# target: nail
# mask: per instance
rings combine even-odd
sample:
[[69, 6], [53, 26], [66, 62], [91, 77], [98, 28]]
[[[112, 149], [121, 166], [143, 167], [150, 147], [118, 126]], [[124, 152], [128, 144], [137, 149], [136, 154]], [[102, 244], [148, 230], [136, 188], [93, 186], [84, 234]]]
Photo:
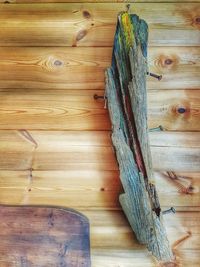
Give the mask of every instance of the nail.
[[176, 211], [174, 207], [171, 207], [171, 208], [162, 212], [163, 215], [170, 213], [176, 213]]
[[158, 79], [160, 81], [162, 79], [162, 75], [158, 75], [153, 73], [147, 72], [147, 75], [151, 76]]
[[96, 94], [93, 95], [95, 96], [93, 96], [95, 100], [102, 99], [104, 99], [105, 103], [104, 104], [104, 109], [107, 109], [107, 99], [106, 95], [102, 96], [100, 96]]
[[178, 108], [178, 112], [181, 114], [185, 113], [186, 111], [187, 110], [183, 107], [179, 107], [181, 108]]
[[94, 94], [94, 98], [95, 100], [100, 99], [107, 99], [107, 97], [105, 96], [100, 96], [96, 94]]
[[162, 125], [159, 126], [154, 128], [150, 128], [149, 131], [150, 132], [163, 131], [164, 131], [164, 129]]
[[128, 4], [126, 5], [127, 11], [128, 13], [130, 10], [130, 4]]

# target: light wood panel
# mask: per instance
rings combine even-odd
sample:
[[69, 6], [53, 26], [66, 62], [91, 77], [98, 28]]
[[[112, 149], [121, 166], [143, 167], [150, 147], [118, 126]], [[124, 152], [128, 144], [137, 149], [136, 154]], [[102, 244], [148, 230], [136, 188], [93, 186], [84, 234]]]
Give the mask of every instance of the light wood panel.
[[[120, 209], [118, 198], [123, 191], [120, 181], [118, 171], [77, 170], [43, 171], [28, 170], [20, 171], [10, 171], [0, 170], [0, 203], [9, 204], [41, 204], [74, 207], [72, 208], [104, 209], [108, 210], [113, 209]], [[176, 178], [174, 178], [166, 172], [157, 172], [154, 176], [162, 208], [173, 206], [178, 210], [200, 210], [200, 197], [199, 193], [200, 189], [200, 173], [176, 173]]]
[[150, 71], [154, 73], [162, 74], [162, 80], [158, 82], [153, 78], [148, 78], [147, 83], [147, 88], [150, 89], [200, 89], [200, 79], [198, 74], [200, 71], [200, 51], [199, 47], [150, 47], [148, 53], [148, 62]]
[[[71, 133], [53, 132], [48, 131], [43, 133], [35, 131], [27, 131], [26, 130], [13, 132], [5, 131], [1, 131], [0, 148], [0, 158], [1, 156], [0, 167], [1, 170], [28, 170], [32, 169], [37, 170], [74, 170], [78, 168], [84, 170], [92, 169], [101, 170], [117, 170], [117, 165], [112, 146], [107, 146], [92, 144], [92, 139], [89, 139], [91, 134], [83, 136], [82, 140], [87, 139], [86, 144], [85, 145], [83, 140], [83, 145], [73, 145], [79, 137], [75, 132]], [[153, 159], [153, 163], [155, 170], [162, 170], [199, 172], [199, 159], [200, 155], [199, 151], [199, 147], [191, 148], [186, 146], [178, 147], [170, 146], [152, 145], [151, 148]], [[94, 135], [98, 136], [99, 132], [93, 132]], [[69, 145], [69, 143], [71, 138], [75, 139]], [[87, 145], [87, 143], [91, 141], [91, 145]]]
[[[102, 211], [96, 212], [90, 211], [88, 212], [84, 212], [89, 218], [91, 222], [91, 229], [92, 237], [91, 241], [92, 251], [92, 266], [104, 266], [108, 267], [115, 266], [125, 267], [140, 266], [157, 266], [156, 262], [143, 246], [138, 244], [123, 214], [117, 211], [113, 212], [109, 211], [108, 212]], [[170, 241], [177, 259], [177, 266], [195, 266], [195, 267], [199, 266], [200, 255], [199, 248], [199, 234], [200, 229], [199, 220], [200, 212], [179, 212], [174, 215], [166, 215], [165, 219], [165, 223]]]
[[[110, 130], [110, 123], [107, 109], [104, 109], [104, 102], [102, 99], [94, 100], [94, 94], [103, 95], [103, 91], [93, 90], [32, 90], [34, 91], [26, 90], [2, 89], [0, 92], [0, 129], [25, 129], [48, 130]], [[150, 90], [148, 93], [148, 111], [149, 127], [152, 128], [161, 125], [167, 130], [180, 131], [196, 131], [200, 130], [200, 97], [199, 90]]]
[[158, 192], [161, 206], [168, 206], [170, 205], [178, 208], [178, 210], [186, 209], [190, 210], [194, 209], [195, 210], [200, 210], [200, 173], [175, 173], [172, 175], [166, 172], [161, 173], [155, 173], [155, 182]]
[[97, 48], [83, 47], [79, 48], [63, 47], [58, 48], [52, 47], [53, 48], [47, 47], [26, 47], [22, 48], [18, 47], [11, 48], [0, 47], [0, 55], [1, 59], [0, 66], [0, 88], [21, 88], [42, 89], [104, 89], [104, 74], [105, 68], [109, 66], [111, 61], [111, 48]]
[[162, 147], [167, 147], [182, 148], [200, 148], [200, 133], [198, 132], [174, 132], [162, 131], [160, 132], [151, 132], [149, 133], [150, 143], [153, 148], [153, 146]]
[[[81, 2], [86, 3], [96, 3], [94, 2], [101, 3], [114, 3], [125, 2], [124, 0], [0, 0], [0, 3], [8, 4], [9, 3], [83, 3]], [[198, 3], [200, 1], [198, 0], [183, 0], [185, 1], [177, 0], [155, 0], [152, 2], [156, 3], [163, 3], [172, 2], [179, 3], [177, 2], [186, 3], [190, 2], [194, 3]], [[152, 0], [146, 0], [148, 1], [140, 0], [127, 0], [126, 3], [130, 3], [134, 5], [134, 3], [143, 3], [150, 2], [151, 4]]]
[[[48, 4], [44, 5], [36, 4], [23, 4], [1, 5], [0, 10], [1, 15], [0, 20], [4, 26], [0, 30], [1, 39], [0, 40], [0, 45], [7, 46], [17, 45], [18, 46], [73, 46], [112, 46], [116, 23], [116, 16], [121, 11], [126, 10], [126, 4], [117, 3], [114, 5], [111, 3], [80, 4], [82, 3], [72, 4], [66, 4]], [[150, 26], [150, 44], [158, 46], [169, 45], [185, 45], [189, 46], [194, 45], [199, 45], [199, 6], [197, 3], [186, 3], [182, 5], [175, 3], [142, 3], [134, 3], [131, 9], [141, 17], [145, 19]]]
[[200, 90], [151, 90], [148, 94], [148, 112], [149, 128], [156, 127], [159, 125], [162, 125], [164, 129], [168, 130], [189, 131], [200, 131]]
[[[106, 68], [110, 66], [111, 62], [112, 48], [108, 47], [98, 47], [94, 48], [88, 47], [37, 47], [0, 47], [0, 88], [49, 89], [104, 89], [104, 72]], [[151, 47], [149, 50], [149, 57], [148, 59], [150, 71], [164, 75], [163, 78], [159, 83], [155, 78], [148, 77], [147, 85], [148, 89], [200, 89], [200, 79], [198, 74], [200, 71], [200, 47]]]
[[110, 123], [108, 113], [106, 109], [104, 109], [104, 104], [102, 100], [98, 101], [94, 100], [93, 96], [96, 94], [103, 95], [101, 90], [101, 92], [89, 90], [73, 91], [59, 91], [52, 90], [48, 91], [38, 90], [29, 91], [19, 90], [4, 90], [0, 92], [0, 129], [36, 129], [49, 130], [53, 129], [78, 130], [104, 130], [110, 129]]

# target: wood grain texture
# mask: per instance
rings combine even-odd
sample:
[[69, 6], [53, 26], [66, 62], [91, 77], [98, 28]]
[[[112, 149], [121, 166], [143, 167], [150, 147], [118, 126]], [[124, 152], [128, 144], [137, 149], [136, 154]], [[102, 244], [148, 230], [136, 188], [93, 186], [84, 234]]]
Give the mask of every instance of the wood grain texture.
[[[98, 131], [99, 132], [67, 131], [0, 131], [0, 203], [9, 204], [51, 204], [76, 208], [103, 209], [119, 209], [118, 195], [123, 192], [119, 177], [118, 169], [112, 149], [110, 137], [110, 132]], [[172, 204], [169, 199], [173, 200], [173, 205], [179, 210], [191, 209], [199, 210], [199, 193], [200, 189], [199, 178], [199, 166], [200, 147], [199, 143], [200, 133], [155, 132], [150, 134], [150, 140], [154, 166], [162, 171], [155, 174], [154, 178], [157, 185], [162, 207], [166, 207]], [[165, 167], [177, 170], [178, 179], [172, 179], [166, 172]], [[189, 172], [191, 173], [178, 173], [181, 171]]]
[[[9, 3], [83, 3], [96, 3], [94, 2], [101, 3], [117, 3], [124, 2], [124, 0], [0, 0], [0, 3], [8, 4]], [[177, 0], [155, 0], [152, 2], [156, 3], [165, 3], [172, 2], [179, 3], [177, 2], [186, 3], [190, 2], [194, 3], [198, 3], [200, 1], [198, 0], [183, 0], [185, 1]], [[152, 0], [146, 0], [148, 1], [140, 0], [127, 0], [126, 3], [143, 3], [150, 2], [151, 4]]]
[[[30, 176], [30, 171], [0, 171], [0, 189], [1, 193], [0, 198], [0, 203], [9, 204], [44, 204], [48, 205], [50, 204], [60, 206], [69, 206], [74, 208], [103, 209], [119, 209], [119, 203], [118, 198], [119, 194], [122, 190], [117, 171], [105, 171], [89, 170], [79, 171], [75, 170], [53, 171], [32, 171]], [[10, 197], [14, 194], [14, 198]]]
[[[118, 168], [108, 132], [85, 132], [79, 140], [80, 134], [79, 132], [63, 131], [32, 131], [23, 130], [19, 131], [0, 131], [0, 170], [75, 170], [76, 170], [78, 165], [79, 170], [102, 170], [108, 171], [118, 170]], [[155, 170], [187, 172], [196, 172], [200, 171], [199, 162], [200, 155], [199, 151], [199, 147], [177, 146], [170, 146], [170, 142], [174, 143], [173, 137], [179, 140], [179, 135], [177, 134], [171, 133], [171, 138], [166, 138], [167, 146], [165, 142], [151, 144], [151, 150], [153, 158], [153, 166]], [[193, 133], [187, 133], [184, 142], [184, 134], [180, 134], [184, 144], [188, 140], [187, 136]], [[194, 135], [194, 140], [199, 140], [199, 135]], [[158, 132], [157, 138], [159, 138], [159, 134]]]
[[[102, 90], [32, 90], [0, 89], [0, 129], [23, 129], [46, 130], [110, 130], [110, 122], [107, 109], [104, 109], [104, 102], [102, 99], [94, 100], [94, 94], [103, 95]], [[178, 131], [200, 131], [200, 97], [199, 90], [150, 90], [148, 93], [148, 121], [149, 129], [161, 125], [167, 130]]]
[[[0, 170], [0, 189], [1, 193], [0, 198], [0, 203], [7, 204], [49, 204], [61, 206], [69, 206], [76, 209], [82, 209], [86, 208], [91, 209], [100, 209], [107, 210], [120, 209], [119, 201], [118, 200], [119, 194], [123, 192], [122, 186], [119, 179], [119, 175], [118, 171], [105, 171], [89, 170], [79, 171], [75, 170], [43, 171], [32, 170], [30, 178], [30, 170], [18, 171], [10, 171]], [[200, 211], [199, 203], [200, 199], [199, 193], [200, 191], [200, 173], [176, 173], [177, 179], [170, 178], [167, 172], [162, 172], [155, 172], [154, 177], [155, 183], [157, 187], [161, 205], [164, 209], [172, 205], [179, 211], [187, 209], [191, 211], [193, 210]]]
[[[33, 46], [112, 46], [117, 14], [121, 11], [126, 10], [126, 4], [117, 3], [114, 5], [111, 3], [97, 3], [93, 4], [87, 3], [83, 4], [79, 3], [71, 4], [49, 4], [44, 5], [36, 4], [24, 4], [0, 5], [1, 22], [4, 24], [0, 31], [1, 38], [0, 43], [1, 46], [27, 46], [31, 44]], [[131, 7], [132, 11], [136, 13], [147, 21], [150, 26], [150, 44], [156, 46], [185, 45], [189, 46], [194, 45], [199, 46], [199, 14], [198, 16], [199, 7], [198, 3], [186, 3], [183, 5], [176, 3], [145, 3], [134, 3], [134, 6]]]
[[90, 267], [89, 223], [86, 217], [72, 210], [66, 209], [47, 208], [39, 207], [12, 207], [0, 206], [0, 218], [4, 218], [0, 222], [0, 236], [1, 240], [0, 247], [0, 265], [12, 267], [17, 266], [47, 266], [51, 267], [56, 266], [65, 266], [76, 267], [81, 266], [86, 267]]
[[200, 131], [200, 91], [198, 90], [155, 90], [151, 90], [148, 94], [148, 113], [149, 127], [156, 127], [162, 125], [164, 129], [168, 130], [189, 131]]
[[147, 82], [147, 88], [150, 89], [195, 89], [200, 89], [200, 79], [198, 74], [200, 70], [200, 49], [197, 47], [150, 47], [148, 53], [148, 58], [149, 70], [154, 73], [162, 74], [162, 80], [158, 82], [155, 78], [148, 77]]
[[54, 47], [40, 47], [36, 48], [32, 47], [27, 47], [21, 48], [19, 47], [11, 48], [0, 47], [0, 55], [1, 59], [0, 68], [0, 77], [1, 81], [0, 88], [21, 88], [42, 89], [104, 89], [104, 70], [109, 65], [111, 57], [111, 48], [94, 48], [83, 47], [79, 48], [65, 47], [56, 48]]
[[[195, 210], [200, 209], [200, 173], [175, 173], [175, 176], [169, 175], [169, 173], [165, 172], [161, 173], [155, 173], [155, 181], [158, 191], [159, 197], [161, 204], [161, 206], [166, 206], [166, 204], [171, 205], [178, 208], [180, 210], [185, 207], [189, 209], [191, 208], [197, 209]], [[170, 202], [169, 204], [169, 200], [170, 198]]]
[[[0, 47], [0, 88], [49, 89], [104, 89], [104, 72], [106, 68], [110, 66], [112, 52], [112, 48], [108, 47], [97, 47], [93, 48], [89, 47], [36, 47]], [[159, 82], [155, 79], [147, 76], [147, 89], [200, 89], [200, 79], [198, 74], [200, 71], [200, 47], [150, 47], [148, 60], [149, 66], [149, 70], [163, 75], [163, 79]]]
[[110, 123], [107, 110], [104, 108], [104, 104], [102, 100], [98, 101], [94, 100], [94, 93], [102, 95], [102, 92], [89, 90], [73, 91], [61, 90], [63, 91], [53, 90], [48, 91], [38, 90], [4, 90], [0, 92], [1, 103], [0, 104], [0, 129], [31, 129], [54, 130], [58, 129], [73, 130], [106, 130], [110, 129]]
[[[92, 237], [91, 241], [92, 253], [92, 264], [99, 267], [102, 266], [110, 267], [115, 266], [125, 267], [140, 266], [149, 266], [153, 267], [158, 266], [156, 262], [143, 246], [139, 245], [131, 231], [130, 227], [127, 223], [123, 213], [116, 211], [85, 211], [84, 214], [86, 214], [90, 220]], [[172, 248], [177, 258], [177, 266], [184, 266], [188, 267], [193, 266], [198, 267], [200, 258], [199, 253], [200, 246], [199, 239], [199, 232], [200, 228], [199, 221], [200, 212], [178, 212], [174, 215], [166, 215], [165, 219], [165, 223]]]

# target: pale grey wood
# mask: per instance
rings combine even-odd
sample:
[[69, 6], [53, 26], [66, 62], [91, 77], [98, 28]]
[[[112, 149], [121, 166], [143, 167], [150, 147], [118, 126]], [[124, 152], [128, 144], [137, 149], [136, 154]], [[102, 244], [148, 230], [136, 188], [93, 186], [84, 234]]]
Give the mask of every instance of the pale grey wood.
[[[124, 21], [120, 14], [115, 41], [112, 65], [106, 72], [106, 92], [110, 116], [112, 124], [112, 141], [115, 149], [120, 171], [120, 178], [125, 192], [120, 197], [120, 203], [139, 242], [145, 245], [159, 261], [166, 263], [170, 262], [170, 266], [175, 266], [173, 254], [171, 250], [163, 222], [162, 214], [155, 186], [152, 182], [153, 178], [152, 160], [149, 143], [147, 121], [147, 108], [146, 75], [147, 71], [146, 44], [147, 38], [146, 34], [147, 28], [145, 22], [140, 20], [136, 15], [127, 15]], [[128, 38], [133, 34], [130, 29], [134, 29], [135, 41], [129, 46], [124, 39]], [[127, 27], [131, 18], [131, 23], [135, 23], [134, 27]], [[123, 25], [123, 20], [127, 25]], [[123, 31], [128, 31], [124, 35]]]

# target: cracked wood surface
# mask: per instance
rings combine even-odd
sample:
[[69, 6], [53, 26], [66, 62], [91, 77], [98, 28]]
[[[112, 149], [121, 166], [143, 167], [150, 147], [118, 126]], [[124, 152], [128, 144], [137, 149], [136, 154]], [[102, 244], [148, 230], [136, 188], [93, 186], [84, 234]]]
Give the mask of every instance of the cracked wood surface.
[[18, 266], [23, 267], [46, 266], [53, 267], [57, 266], [68, 267], [89, 267], [90, 265], [89, 223], [87, 218], [79, 213], [69, 209], [34, 207], [14, 207], [0, 206], [0, 240], [0, 266], [3, 267], [7, 266], [11, 267]]

